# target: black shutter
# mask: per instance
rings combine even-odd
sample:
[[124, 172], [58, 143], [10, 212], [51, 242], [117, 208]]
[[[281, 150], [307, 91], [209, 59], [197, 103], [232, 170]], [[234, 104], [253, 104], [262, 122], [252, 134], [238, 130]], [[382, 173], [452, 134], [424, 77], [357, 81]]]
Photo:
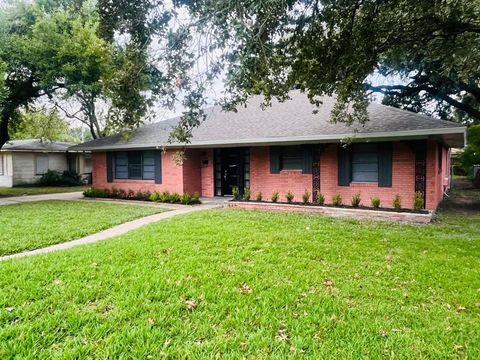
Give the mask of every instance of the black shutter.
[[378, 183], [379, 187], [392, 187], [392, 143], [380, 143], [378, 147]]
[[313, 161], [312, 156], [312, 146], [308, 145], [304, 145], [306, 146], [303, 146], [304, 153], [303, 160], [303, 173], [306, 174], [312, 174], [312, 165]]
[[162, 182], [162, 163], [161, 159], [162, 153], [161, 151], [156, 151], [155, 154], [154, 158], [155, 160], [155, 183], [157, 184], [161, 184]]
[[107, 182], [111, 183], [112, 182], [113, 182], [114, 173], [113, 168], [114, 164], [113, 158], [114, 160], [114, 153], [110, 152], [107, 152], [106, 157], [107, 155]]
[[338, 153], [338, 186], [349, 186], [351, 182], [351, 152], [350, 147], [346, 147], [346, 148], [339, 144]]
[[276, 173], [280, 173], [281, 147], [275, 146], [271, 146], [270, 149], [270, 173], [274, 174]]

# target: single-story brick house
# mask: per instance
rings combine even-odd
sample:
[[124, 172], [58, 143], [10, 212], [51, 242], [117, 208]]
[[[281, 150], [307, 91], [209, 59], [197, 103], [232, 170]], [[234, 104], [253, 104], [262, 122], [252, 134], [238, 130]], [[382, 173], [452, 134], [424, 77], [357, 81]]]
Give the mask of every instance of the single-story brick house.
[[[167, 144], [169, 132], [179, 119], [170, 119], [139, 128], [127, 137], [120, 134], [88, 142], [71, 148], [76, 151], [93, 151], [93, 187], [140, 191], [198, 192], [204, 197], [232, 195], [232, 187], [250, 188], [253, 198], [259, 191], [267, 201], [273, 192], [278, 191], [282, 201], [290, 190], [298, 201], [307, 189], [312, 197], [320, 190], [328, 204], [334, 194], [341, 194], [346, 203], [357, 192], [368, 206], [372, 197], [379, 197], [383, 207], [391, 207], [393, 198], [398, 194], [402, 199], [402, 206], [412, 208], [415, 191], [424, 193], [426, 209], [436, 209], [450, 183], [450, 148], [465, 146], [465, 126], [374, 103], [368, 107], [369, 121], [364, 124], [348, 125], [330, 122], [330, 115], [334, 102], [334, 98], [324, 97], [319, 108], [311, 104], [303, 93], [293, 90], [288, 101], [281, 103], [275, 102], [265, 110], [260, 109], [262, 97], [252, 97], [247, 107], [239, 109], [237, 113], [223, 112], [217, 107], [208, 110], [206, 120], [194, 132], [189, 144]], [[173, 155], [184, 148], [186, 157], [181, 165]]]

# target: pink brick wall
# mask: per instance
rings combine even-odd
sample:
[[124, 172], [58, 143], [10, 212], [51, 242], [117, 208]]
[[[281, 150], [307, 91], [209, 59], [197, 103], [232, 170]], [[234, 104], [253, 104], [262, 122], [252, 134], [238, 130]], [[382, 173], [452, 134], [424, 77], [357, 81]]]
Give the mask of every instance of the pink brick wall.
[[92, 160], [93, 167], [92, 172], [92, 186], [98, 188], [106, 188], [110, 189], [114, 187], [120, 189], [138, 191], [155, 191], [159, 192], [166, 191], [183, 193], [183, 168], [174, 162], [173, 155], [175, 151], [171, 150], [168, 150], [162, 154], [162, 184], [157, 184], [152, 180], [120, 180], [114, 179], [112, 183], [107, 182], [106, 159], [106, 152], [97, 153], [93, 153]]
[[413, 201], [414, 191], [415, 157], [413, 153], [407, 145], [396, 141], [393, 146], [392, 187], [380, 187], [375, 183], [351, 183], [350, 186], [338, 186], [337, 145], [333, 144], [328, 146], [322, 154], [321, 159], [321, 192], [324, 194], [326, 203], [332, 203], [332, 197], [336, 194], [340, 194], [345, 204], [351, 204], [351, 199], [353, 195], [360, 193], [363, 205], [370, 206], [372, 197], [376, 197], [380, 198], [382, 207], [392, 207], [392, 201], [396, 194], [400, 195], [402, 202], [402, 206], [408, 208], [413, 207]]
[[196, 193], [201, 194], [202, 188], [200, 172], [201, 172], [201, 152], [196, 149], [188, 149], [185, 154], [186, 158], [183, 163], [183, 191], [191, 194]]
[[250, 166], [251, 188], [252, 198], [255, 198], [258, 192], [262, 192], [263, 200], [270, 200], [272, 193], [276, 191], [280, 193], [280, 201], [286, 201], [285, 194], [290, 190], [295, 196], [294, 201], [301, 201], [303, 193], [307, 190], [311, 193], [312, 187], [312, 174], [303, 174], [302, 171], [282, 171], [278, 174], [270, 174], [269, 146], [264, 147], [252, 147], [250, 151]]
[[[429, 141], [427, 147], [427, 192], [426, 207], [429, 209], [435, 209], [443, 198], [443, 194], [446, 189], [448, 189], [449, 183], [449, 150], [437, 142]], [[439, 163], [439, 152], [441, 152], [441, 167]]]
[[[192, 149], [187, 151], [183, 166], [175, 163], [173, 159], [174, 150], [169, 150], [162, 155], [162, 184], [156, 184], [150, 180], [115, 180], [111, 184], [106, 181], [106, 153], [93, 153], [93, 187], [110, 188], [115, 187], [120, 189], [138, 191], [166, 191], [182, 193], [187, 192], [191, 193], [198, 192], [205, 197], [214, 197], [214, 154], [213, 149]], [[402, 199], [402, 207], [413, 208], [415, 161], [414, 154], [408, 145], [402, 142], [393, 142], [393, 150], [392, 187], [379, 187], [374, 183], [353, 183], [349, 186], [338, 186], [337, 166], [337, 144], [329, 144], [321, 155], [321, 191], [324, 195], [327, 204], [331, 203], [333, 195], [340, 194], [345, 204], [350, 204], [351, 198], [354, 194], [360, 193], [364, 205], [370, 206], [370, 199], [375, 196], [380, 198], [382, 207], [392, 207], [392, 201], [395, 195], [399, 194]], [[263, 193], [263, 199], [270, 200], [272, 193], [277, 190], [280, 195], [280, 201], [285, 201], [285, 194], [290, 190], [295, 196], [294, 201], [300, 201], [305, 190], [311, 193], [312, 189], [312, 174], [304, 174], [300, 171], [283, 171], [278, 174], [270, 174], [269, 146], [251, 147], [251, 191], [254, 198], [259, 191]], [[449, 150], [444, 147], [439, 147], [437, 142], [429, 141], [427, 147], [427, 190], [426, 205], [427, 209], [435, 209], [442, 198], [444, 189], [448, 187], [449, 165]], [[442, 151], [442, 166], [440, 170], [438, 161], [438, 151]]]
[[[392, 187], [380, 187], [375, 183], [352, 183], [348, 186], [338, 186], [337, 144], [332, 144], [327, 146], [321, 156], [321, 191], [325, 197], [326, 204], [331, 204], [333, 195], [340, 194], [345, 204], [350, 204], [353, 195], [360, 193], [363, 205], [370, 206], [371, 197], [380, 197], [382, 207], [392, 207], [392, 201], [396, 194], [400, 195], [403, 207], [412, 208], [415, 185], [414, 179], [415, 171], [415, 155], [407, 144], [400, 142], [393, 142]], [[269, 200], [274, 191], [279, 191], [281, 201], [285, 201], [285, 195], [289, 190], [295, 195], [294, 201], [300, 201], [306, 188], [311, 194], [312, 188], [312, 174], [304, 174], [300, 171], [283, 171], [279, 174], [270, 174], [269, 147], [252, 147], [251, 152], [251, 185], [252, 197], [261, 191], [265, 200]], [[437, 142], [429, 142], [427, 150], [427, 194], [426, 205], [427, 209], [435, 209], [443, 196], [443, 179], [448, 173], [448, 152], [444, 148], [444, 154], [442, 172], [438, 171]]]
[[207, 197], [214, 197], [214, 154], [213, 149], [203, 149], [200, 151], [201, 169], [201, 192], [202, 196]]

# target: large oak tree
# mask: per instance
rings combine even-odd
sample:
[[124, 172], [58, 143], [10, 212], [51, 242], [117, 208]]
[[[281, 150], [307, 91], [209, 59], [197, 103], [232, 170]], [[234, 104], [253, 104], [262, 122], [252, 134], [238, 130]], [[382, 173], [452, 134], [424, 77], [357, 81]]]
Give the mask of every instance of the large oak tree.
[[234, 2], [217, 0], [186, 0], [178, 2], [189, 9], [197, 32], [210, 39], [210, 47], [217, 53], [221, 50], [220, 61], [226, 73], [226, 88], [231, 108], [241, 104], [249, 95], [263, 93], [269, 98], [285, 99], [293, 87], [305, 90], [312, 99], [317, 95], [336, 95], [338, 100], [331, 119], [350, 122], [366, 120], [366, 106], [372, 93], [382, 93], [384, 103], [445, 118], [455, 119], [467, 124], [480, 123], [480, 1], [459, 0], [266, 0], [262, 1], [238, 0]]
[[[93, 138], [103, 137], [109, 131], [135, 128], [142, 122], [148, 108], [148, 96], [145, 92], [151, 88], [150, 75], [142, 57], [147, 51], [133, 51], [134, 46], [129, 41], [117, 42], [102, 33], [99, 13], [96, 3], [87, 1], [57, 1], [40, 0], [33, 2], [5, 8], [0, 15], [0, 148], [10, 137], [8, 131], [18, 121], [20, 112], [35, 103], [41, 98], [62, 110], [69, 117], [87, 124]], [[98, 102], [107, 110], [103, 119], [99, 119]], [[66, 110], [63, 104], [75, 102], [74, 111]]]

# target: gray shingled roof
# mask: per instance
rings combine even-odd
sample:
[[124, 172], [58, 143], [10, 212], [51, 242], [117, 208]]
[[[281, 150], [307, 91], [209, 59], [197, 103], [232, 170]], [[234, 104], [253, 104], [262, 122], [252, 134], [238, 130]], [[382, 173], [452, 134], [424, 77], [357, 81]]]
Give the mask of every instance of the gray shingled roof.
[[[437, 136], [453, 146], [463, 146], [465, 128], [456, 123], [435, 119], [431, 117], [373, 103], [368, 107], [369, 121], [362, 125], [347, 126], [343, 123], [331, 123], [330, 116], [335, 99], [331, 97], [321, 97], [322, 104], [318, 108], [310, 103], [305, 94], [293, 90], [290, 94], [291, 99], [281, 103], [274, 101], [271, 107], [261, 110], [262, 97], [256, 96], [250, 99], [246, 108], [239, 108], [237, 113], [221, 111], [220, 107], [214, 107], [207, 110], [207, 118], [194, 132], [189, 147], [220, 146], [262, 145], [280, 143], [321, 142], [335, 142], [348, 137], [353, 137], [359, 140], [372, 139], [386, 139]], [[129, 148], [147, 148], [167, 146], [169, 132], [179, 119], [175, 118], [142, 127], [125, 137], [119, 134], [78, 145], [71, 148], [73, 150], [111, 150]], [[184, 144], [173, 144], [179, 146]]]
[[58, 152], [65, 152], [75, 144], [64, 142], [53, 142], [44, 140], [36, 139], [29, 139], [27, 140], [11, 140], [5, 144], [2, 148], [2, 150], [7, 151], [25, 151]]

